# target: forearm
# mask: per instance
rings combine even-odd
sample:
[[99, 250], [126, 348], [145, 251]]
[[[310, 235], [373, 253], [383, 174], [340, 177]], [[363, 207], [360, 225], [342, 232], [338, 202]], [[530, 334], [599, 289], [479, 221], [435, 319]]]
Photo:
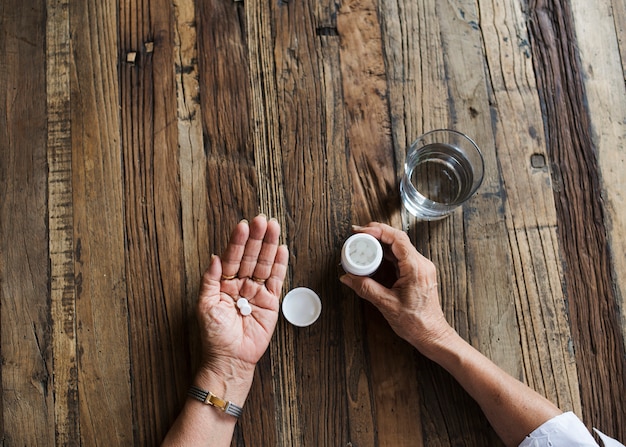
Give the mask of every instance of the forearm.
[[531, 432], [546, 421], [562, 413], [556, 406], [521, 382], [512, 377], [475, 349], [452, 330], [446, 338], [437, 341], [437, 345], [423, 349], [423, 353], [449, 371], [461, 385], [478, 403], [496, 432], [507, 446], [516, 446]]
[[[212, 406], [205, 404], [194, 398], [188, 397], [181, 412], [165, 438], [162, 446], [200, 446], [225, 447], [230, 446], [234, 429], [237, 419]], [[225, 377], [206, 370], [200, 370], [192, 383], [203, 390], [210, 391], [214, 394], [239, 406], [243, 406], [250, 389], [253, 374], [248, 374], [244, 377]]]
[[497, 433], [507, 445], [516, 446], [532, 431], [551, 418], [562, 412], [546, 399], [506, 373], [468, 344], [447, 323], [439, 301], [436, 269], [433, 263], [418, 253], [406, 233], [383, 224], [373, 222], [366, 227], [357, 227], [357, 231], [366, 232], [380, 240], [387, 249], [387, 255], [396, 269], [395, 281], [390, 289], [370, 278], [346, 274], [339, 279], [351, 288], [360, 296], [371, 302], [381, 311], [396, 333], [409, 342], [422, 353], [448, 370], [479, 404]]

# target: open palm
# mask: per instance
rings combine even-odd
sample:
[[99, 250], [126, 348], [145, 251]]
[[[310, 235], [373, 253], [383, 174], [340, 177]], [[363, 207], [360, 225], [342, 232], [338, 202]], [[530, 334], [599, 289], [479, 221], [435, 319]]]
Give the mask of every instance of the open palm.
[[[279, 246], [280, 226], [275, 220], [267, 221], [264, 215], [259, 215], [249, 224], [245, 221], [240, 222], [232, 232], [227, 248], [222, 257], [214, 256], [208, 269], [203, 276], [198, 303], [198, 315], [201, 333], [203, 352], [203, 363], [214, 369], [221, 370], [236, 368], [253, 368], [266, 350], [276, 325], [278, 315], [280, 294], [287, 268], [288, 252], [286, 246]], [[239, 298], [246, 298], [252, 310], [249, 316], [243, 315], [236, 304]]]

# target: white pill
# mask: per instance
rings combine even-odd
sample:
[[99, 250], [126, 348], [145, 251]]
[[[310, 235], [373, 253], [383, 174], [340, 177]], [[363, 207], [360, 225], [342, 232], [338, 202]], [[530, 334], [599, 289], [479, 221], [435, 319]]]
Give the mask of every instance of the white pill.
[[237, 300], [237, 307], [241, 309], [242, 307], [247, 306], [248, 306], [249, 303], [247, 299], [242, 297]]
[[252, 310], [251, 306], [248, 304], [246, 304], [240, 307], [240, 312], [243, 316], [247, 316], [251, 314]]

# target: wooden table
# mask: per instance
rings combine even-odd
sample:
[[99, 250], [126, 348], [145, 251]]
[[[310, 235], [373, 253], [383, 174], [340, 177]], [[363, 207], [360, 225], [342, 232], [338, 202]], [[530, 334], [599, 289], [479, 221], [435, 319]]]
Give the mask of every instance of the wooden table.
[[281, 221], [291, 256], [285, 291], [301, 285], [314, 289], [324, 301], [322, 317], [309, 328], [295, 328], [281, 318], [238, 425], [233, 446], [483, 446], [500, 444], [477, 406], [448, 375], [395, 336], [378, 312], [339, 284], [338, 252], [352, 225], [377, 220], [402, 226], [397, 184], [408, 144], [424, 131], [444, 127], [459, 129], [475, 139], [486, 157], [486, 178], [477, 196], [450, 218], [433, 224], [406, 223], [416, 245], [439, 269], [443, 308], [459, 333], [504, 369], [606, 433], [626, 441], [626, 165], [624, 145], [626, 116], [626, 3], [616, 0], [388, 1], [378, 0], [309, 1], [153, 0], [5, 0], [0, 3], [0, 287], [1, 342], [0, 445], [157, 445], [179, 411], [198, 359], [194, 307], [200, 276], [212, 253], [221, 253], [233, 224], [260, 211]]

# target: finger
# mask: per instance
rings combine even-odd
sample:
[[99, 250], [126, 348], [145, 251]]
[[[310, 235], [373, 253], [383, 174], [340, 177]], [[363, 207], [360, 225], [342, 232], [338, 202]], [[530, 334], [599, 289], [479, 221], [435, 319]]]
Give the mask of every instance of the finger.
[[270, 293], [276, 297], [280, 297], [283, 284], [287, 271], [289, 256], [289, 252], [286, 245], [282, 245], [277, 248], [270, 275], [265, 283], [265, 287], [270, 291]]
[[276, 255], [269, 278], [265, 282], [265, 284], [259, 284], [252, 281], [245, 281], [241, 286], [239, 292], [239, 296], [247, 298], [250, 304], [266, 309], [276, 310], [279, 305], [279, 299], [287, 269], [289, 254], [287, 245], [277, 246]]
[[268, 224], [266, 216], [261, 214], [255, 217], [250, 224], [249, 238], [247, 239], [239, 268], [239, 278], [251, 277], [253, 275], [257, 262], [262, 247]]
[[233, 230], [227, 247], [221, 259], [222, 273], [225, 277], [233, 277], [238, 274], [238, 273], [250, 231], [249, 225], [246, 220], [241, 220]]
[[364, 227], [355, 226], [353, 227], [356, 232], [361, 232], [370, 234], [378, 239], [385, 244], [392, 245], [393, 242], [398, 241], [408, 242], [410, 245], [410, 240], [405, 232], [392, 227], [386, 224], [377, 222], [373, 222]]
[[271, 219], [268, 223], [261, 249], [252, 275], [251, 274], [253, 280], [259, 283], [264, 283], [270, 276], [278, 248], [278, 243], [280, 235], [280, 225], [275, 219]]
[[367, 233], [377, 238], [384, 244], [388, 245], [398, 262], [402, 263], [414, 259], [426, 259], [418, 252], [405, 232], [392, 227], [388, 225], [376, 222], [372, 222], [367, 227], [354, 227], [357, 232]]

